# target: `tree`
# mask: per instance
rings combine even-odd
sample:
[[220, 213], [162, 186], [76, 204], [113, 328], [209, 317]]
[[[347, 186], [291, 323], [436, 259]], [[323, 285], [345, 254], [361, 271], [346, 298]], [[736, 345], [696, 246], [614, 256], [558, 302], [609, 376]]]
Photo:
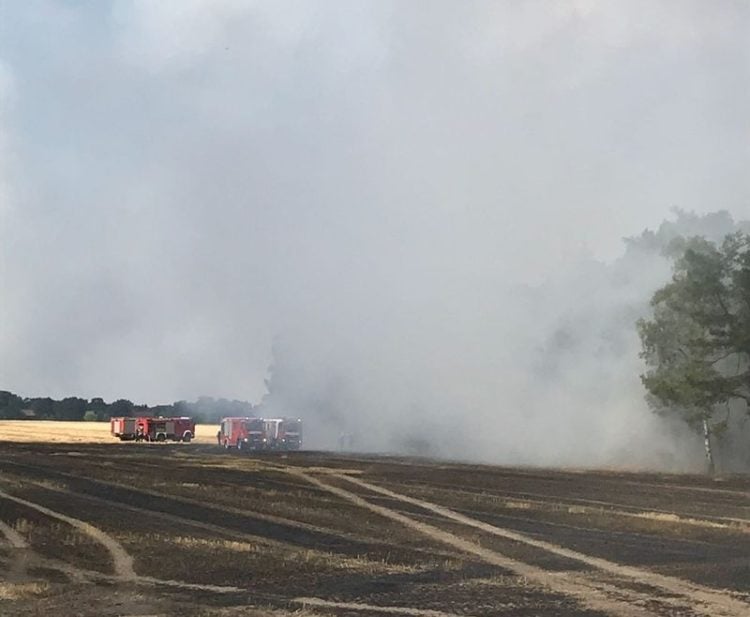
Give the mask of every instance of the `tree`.
[[24, 400], [19, 396], [7, 391], [0, 391], [0, 418], [9, 419], [21, 417], [21, 411], [24, 405]]
[[77, 397], [67, 397], [55, 403], [55, 414], [57, 419], [78, 421], [82, 419], [88, 404], [87, 400]]
[[98, 414], [102, 414], [106, 412], [108, 406], [104, 399], [100, 397], [91, 398], [88, 404], [88, 410], [92, 410]]
[[29, 400], [28, 407], [34, 411], [37, 417], [42, 418], [50, 418], [54, 417], [55, 401], [48, 397], [43, 398], [34, 398]]
[[741, 406], [746, 412], [750, 401], [750, 234], [736, 233], [726, 236], [720, 247], [702, 238], [676, 239], [669, 251], [677, 255], [672, 281], [657, 291], [651, 301], [653, 317], [639, 321], [638, 326], [643, 348], [641, 356], [646, 360], [648, 371], [641, 376], [652, 404], [658, 411], [680, 414], [683, 419], [703, 433], [709, 470], [714, 471], [714, 459], [711, 443], [712, 437], [725, 430], [731, 410]]
[[124, 399], [119, 399], [110, 404], [109, 409], [111, 416], [116, 417], [127, 416], [131, 416], [133, 410], [134, 404], [130, 400]]

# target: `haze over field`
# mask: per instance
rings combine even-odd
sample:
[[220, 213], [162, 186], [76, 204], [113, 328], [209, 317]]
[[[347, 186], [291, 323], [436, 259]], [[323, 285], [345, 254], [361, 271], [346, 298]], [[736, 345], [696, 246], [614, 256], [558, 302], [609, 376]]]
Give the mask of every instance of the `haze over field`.
[[[644, 239], [627, 249], [622, 240], [676, 219], [681, 232], [719, 237], [750, 217], [750, 46], [750, 7], [740, 2], [423, 2], [101, 2], [80, 6], [66, 2], [0, 2], [0, 387], [27, 395], [125, 397], [150, 404], [207, 395], [263, 401], [268, 410], [304, 416], [311, 446], [334, 447], [341, 431], [354, 433], [356, 448], [422, 450], [503, 462], [682, 466], [699, 464], [673, 428], [652, 414], [643, 402], [635, 323], [655, 289], [669, 278], [669, 263], [658, 251], [674, 231], [666, 225], [654, 244]], [[698, 217], [674, 215], [675, 206]]]

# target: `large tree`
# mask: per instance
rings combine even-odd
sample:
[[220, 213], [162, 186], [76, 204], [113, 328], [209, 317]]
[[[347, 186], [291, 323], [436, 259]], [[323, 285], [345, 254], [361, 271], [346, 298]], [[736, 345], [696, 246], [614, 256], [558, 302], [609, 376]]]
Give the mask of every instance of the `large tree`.
[[678, 414], [692, 426], [703, 432], [709, 468], [713, 472], [714, 463], [711, 445], [712, 436], [726, 428], [730, 410], [740, 407], [747, 411], [750, 400], [750, 234], [736, 233], [726, 237], [720, 246], [701, 238], [675, 241], [670, 249], [676, 256], [672, 281], [656, 292], [651, 300], [652, 318], [639, 320], [638, 326], [643, 346], [642, 356], [647, 362], [648, 370], [642, 377], [651, 402], [659, 411]]

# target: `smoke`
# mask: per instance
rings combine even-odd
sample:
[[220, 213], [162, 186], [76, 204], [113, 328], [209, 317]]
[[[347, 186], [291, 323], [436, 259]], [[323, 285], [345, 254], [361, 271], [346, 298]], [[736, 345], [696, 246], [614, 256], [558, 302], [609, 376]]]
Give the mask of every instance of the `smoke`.
[[[367, 327], [352, 337], [331, 342], [329, 330], [316, 331], [306, 340], [301, 333], [278, 338], [263, 411], [304, 410], [312, 417], [313, 440], [336, 448], [336, 437], [346, 436], [346, 447], [531, 464], [600, 464], [700, 469], [701, 461], [698, 440], [681, 425], [653, 414], [645, 404], [639, 374], [645, 370], [639, 359], [640, 343], [634, 325], [637, 319], [648, 314], [648, 303], [654, 291], [669, 280], [672, 265], [667, 255], [671, 240], [678, 236], [702, 235], [719, 243], [726, 234], [739, 230], [750, 231], [750, 222], [735, 223], [726, 211], [699, 217], [678, 210], [672, 220], [623, 243], [623, 254], [609, 265], [584, 254], [560, 265], [545, 283], [504, 289], [504, 302], [480, 303], [475, 314], [457, 324], [452, 309], [417, 310], [427, 324], [415, 319], [407, 329], [379, 329], [384, 323], [393, 324], [379, 308], [376, 329]], [[466, 298], [462, 298], [460, 315], [466, 317]]]
[[707, 8], [702, 2], [544, 3], [235, 2], [112, 2], [80, 7], [63, 2], [6, 3], [0, 10], [0, 92], [13, 92], [0, 115], [0, 255], [4, 289], [0, 310], [0, 385], [23, 394], [100, 396], [155, 403], [207, 395], [253, 400], [306, 419], [309, 446], [335, 446], [341, 432], [353, 433], [360, 449], [400, 449], [528, 463], [679, 465], [685, 460], [679, 442], [643, 405], [633, 322], [653, 289], [669, 276], [666, 260], [624, 256], [621, 238], [661, 224], [673, 204], [698, 213], [724, 208], [740, 219], [748, 215], [748, 58], [745, 40], [750, 11], [739, 3]]

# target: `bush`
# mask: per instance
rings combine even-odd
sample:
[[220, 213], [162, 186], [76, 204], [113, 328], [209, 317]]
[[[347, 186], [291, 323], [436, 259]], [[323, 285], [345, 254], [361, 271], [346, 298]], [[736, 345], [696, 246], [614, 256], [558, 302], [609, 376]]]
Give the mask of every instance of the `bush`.
[[92, 410], [88, 410], [84, 413], [83, 417], [83, 421], [97, 421], [98, 419], [96, 412]]

